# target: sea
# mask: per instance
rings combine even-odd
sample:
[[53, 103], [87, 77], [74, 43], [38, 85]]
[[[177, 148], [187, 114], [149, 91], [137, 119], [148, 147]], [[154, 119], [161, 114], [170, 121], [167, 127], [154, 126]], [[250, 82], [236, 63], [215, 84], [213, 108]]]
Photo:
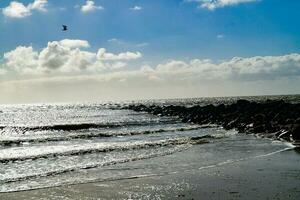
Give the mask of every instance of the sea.
[[[0, 105], [0, 193], [21, 191], [77, 184], [118, 180], [177, 173], [183, 171], [203, 169], [223, 165], [248, 159], [266, 156], [293, 148], [288, 142], [259, 138], [252, 135], [239, 134], [234, 130], [225, 130], [221, 127], [213, 124], [201, 125], [186, 123], [175, 117], [156, 116], [143, 112], [135, 112], [125, 108], [130, 104], [163, 105], [179, 105], [188, 106], [214, 104], [229, 104], [241, 99], [247, 99], [251, 101], [264, 101], [268, 99], [277, 100], [281, 99], [293, 103], [300, 103], [300, 95], [287, 95], [283, 96], [226, 97], [210, 98], [172, 99], [114, 102], [80, 103], [25, 104], [11, 105]], [[175, 160], [182, 159], [182, 162], [172, 163], [166, 156]], [[186, 160], [189, 156], [195, 158], [190, 163]], [[196, 139], [203, 141], [198, 143], [192, 142]]]

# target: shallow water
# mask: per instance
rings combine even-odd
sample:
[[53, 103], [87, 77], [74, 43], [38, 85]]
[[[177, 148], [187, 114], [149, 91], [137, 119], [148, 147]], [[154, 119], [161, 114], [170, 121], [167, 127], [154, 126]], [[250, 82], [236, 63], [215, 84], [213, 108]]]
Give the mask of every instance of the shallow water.
[[[291, 148], [287, 143], [255, 138], [251, 136], [240, 135], [233, 131], [226, 131], [216, 126], [204, 126], [182, 123], [177, 118], [155, 116], [145, 113], [120, 109], [123, 104], [102, 103], [104, 104], [71, 104], [15, 105], [0, 105], [0, 192], [8, 192], [41, 188], [63, 185], [98, 181], [119, 179], [168, 173], [177, 173], [183, 170], [192, 170], [210, 167], [236, 162], [254, 157], [264, 156]], [[164, 156], [179, 156], [183, 153], [187, 155], [199, 157], [199, 163], [189, 162], [187, 156], [186, 161], [181, 164], [165, 163]], [[191, 105], [200, 100], [190, 99], [186, 100], [155, 101], [156, 104], [176, 104]], [[134, 168], [124, 166], [133, 162], [139, 163]], [[225, 101], [221, 99], [213, 99], [212, 103]], [[193, 152], [197, 144], [197, 153]], [[292, 97], [293, 102], [298, 98]]]

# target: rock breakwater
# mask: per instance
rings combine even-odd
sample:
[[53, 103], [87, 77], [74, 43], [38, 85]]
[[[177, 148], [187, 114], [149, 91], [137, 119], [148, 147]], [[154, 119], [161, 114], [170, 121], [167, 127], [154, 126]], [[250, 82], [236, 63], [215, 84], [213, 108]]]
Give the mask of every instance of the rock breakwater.
[[245, 100], [238, 100], [237, 102], [229, 105], [222, 104], [218, 105], [194, 106], [190, 107], [169, 105], [168, 106], [146, 105], [141, 104], [135, 105], [130, 105], [125, 108], [128, 109], [140, 112], [146, 112], [162, 116], [175, 116], [179, 118], [184, 122], [199, 124], [215, 124], [220, 125], [226, 129], [235, 129], [242, 133], [260, 135], [258, 136], [281, 139], [288, 141], [300, 141], [300, 103], [295, 104], [289, 103], [282, 100], [277, 101], [269, 100], [262, 102], [256, 102]]

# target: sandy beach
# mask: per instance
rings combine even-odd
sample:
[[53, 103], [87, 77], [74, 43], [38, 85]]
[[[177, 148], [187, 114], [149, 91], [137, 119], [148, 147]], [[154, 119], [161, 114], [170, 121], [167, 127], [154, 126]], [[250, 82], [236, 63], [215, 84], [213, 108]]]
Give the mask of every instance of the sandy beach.
[[[249, 147], [245, 147], [245, 153], [249, 152], [249, 156], [227, 160], [213, 164], [205, 163], [213, 153], [220, 158], [228, 156], [228, 153], [235, 154], [241, 154], [232, 150], [227, 152], [220, 149], [216, 151], [209, 147], [209, 143], [205, 148], [207, 158], [203, 157], [203, 145], [196, 145], [185, 151], [180, 152], [167, 156], [121, 164], [117, 166], [110, 166], [98, 171], [98, 173], [105, 173], [108, 171], [136, 171], [135, 175], [123, 177], [119, 180], [107, 180], [97, 181], [89, 183], [40, 189], [34, 190], [0, 194], [0, 199], [5, 200], [34, 199], [214, 199], [291, 199], [295, 200], [300, 198], [300, 153], [298, 148], [291, 149], [285, 144], [277, 142], [274, 149], [266, 148], [265, 153], [253, 150], [257, 144]], [[157, 164], [156, 174], [147, 170], [150, 165], [154, 168]], [[262, 139], [261, 141], [268, 143], [269, 141]], [[163, 162], [165, 166], [158, 165]], [[252, 143], [257, 140], [252, 138]]]

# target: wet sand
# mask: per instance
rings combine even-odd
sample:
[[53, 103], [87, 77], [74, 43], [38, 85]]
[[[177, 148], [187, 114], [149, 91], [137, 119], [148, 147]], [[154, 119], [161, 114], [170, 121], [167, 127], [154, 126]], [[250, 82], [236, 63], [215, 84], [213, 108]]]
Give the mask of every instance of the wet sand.
[[[299, 150], [292, 149], [265, 156], [242, 160], [235, 162], [229, 162], [214, 166], [206, 166], [206, 167], [194, 165], [201, 162], [197, 156], [188, 156], [187, 160], [194, 159], [191, 167], [187, 170], [180, 168], [176, 171], [165, 171], [160, 174], [150, 174], [137, 178], [132, 177], [127, 179], [110, 181], [104, 181], [91, 183], [57, 187], [28, 191], [0, 194], [0, 200], [39, 199], [140, 199], [247, 199], [251, 200], [256, 199], [291, 199], [295, 200], [300, 199], [300, 154]], [[181, 165], [184, 160], [184, 156], [191, 152], [181, 152], [174, 155], [164, 157], [166, 164]], [[123, 167], [141, 167], [140, 163], [146, 161], [136, 161], [138, 162], [125, 163]], [[157, 159], [152, 159], [145, 162], [155, 163]], [[194, 146], [195, 153], [200, 146]], [[190, 162], [185, 162], [187, 167]]]

